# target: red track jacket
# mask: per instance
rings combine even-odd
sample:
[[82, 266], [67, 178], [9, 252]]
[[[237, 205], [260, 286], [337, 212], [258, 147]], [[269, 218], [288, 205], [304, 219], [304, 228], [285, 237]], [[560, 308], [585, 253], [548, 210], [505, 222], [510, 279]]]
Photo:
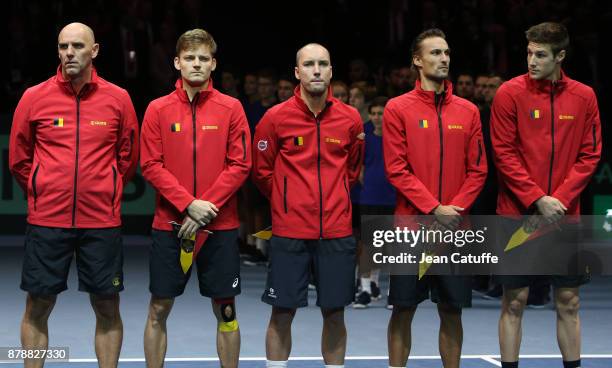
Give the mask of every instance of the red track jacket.
[[535, 81], [526, 74], [515, 78], [503, 84], [497, 92], [493, 102], [491, 114], [491, 135], [500, 184], [497, 206], [497, 214], [514, 216], [527, 214], [535, 201], [545, 195], [550, 195], [560, 200], [568, 208], [567, 215], [580, 214], [579, 197], [595, 170], [601, 155], [601, 128], [596, 97], [591, 88], [569, 78], [562, 73], [561, 79], [554, 84], [550, 81]]
[[439, 97], [432, 92], [422, 90], [418, 79], [414, 90], [390, 100], [386, 106], [383, 117], [383, 146], [386, 172], [390, 182], [398, 191], [396, 211], [396, 215], [407, 215], [428, 214], [440, 204], [458, 206], [469, 210], [484, 185], [487, 169], [479, 112], [476, 106], [464, 99], [452, 94], [452, 86], [450, 82], [445, 82], [445, 93]]
[[76, 96], [69, 82], [63, 79], [60, 67], [57, 75], [25, 91], [14, 113], [10, 138], [9, 161], [10, 170], [28, 195], [28, 223], [41, 226], [68, 228], [101, 228], [121, 226], [120, 203], [124, 185], [135, 171], [138, 154], [138, 123], [132, 103], [127, 92], [97, 76], [94, 68], [90, 82]]
[[181, 80], [176, 81], [176, 90], [170, 94], [152, 101], [148, 106], [143, 123], [141, 139], [141, 163], [143, 175], [157, 191], [155, 215], [152, 228], [159, 230], [173, 230], [168, 221], [182, 222], [188, 205], [196, 198], [209, 201], [219, 208], [218, 216], [206, 227], [211, 230], [225, 230], [239, 227], [237, 208], [236, 192], [248, 176], [251, 165], [249, 127], [239, 100], [223, 94], [213, 88], [211, 79], [206, 90], [202, 91], [190, 102]]
[[301, 98], [299, 85], [292, 98], [269, 109], [256, 127], [253, 151], [254, 160], [253, 181], [271, 202], [273, 235], [301, 239], [338, 238], [352, 235], [349, 187], [357, 181], [363, 158], [363, 126], [358, 111], [332, 97], [329, 90], [325, 109], [316, 118]]

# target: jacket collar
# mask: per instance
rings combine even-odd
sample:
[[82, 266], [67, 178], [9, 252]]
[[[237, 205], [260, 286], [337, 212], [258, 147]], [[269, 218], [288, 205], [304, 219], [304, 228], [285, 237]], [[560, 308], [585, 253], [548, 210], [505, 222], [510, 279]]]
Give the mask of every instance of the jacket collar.
[[529, 89], [539, 91], [545, 93], [550, 93], [553, 88], [556, 90], [560, 90], [564, 89], [567, 85], [568, 81], [568, 78], [562, 69], [561, 72], [560, 79], [556, 81], [546, 80], [536, 80], [530, 77], [528, 72], [524, 76], [526, 79], [527, 85]]
[[[91, 77], [90, 81], [85, 85], [81, 91], [81, 97], [85, 96], [93, 91], [97, 88], [99, 80], [96, 69], [92, 65]], [[59, 65], [56, 73], [55, 80], [67, 93], [75, 95], [75, 93], [69, 80], [64, 79], [61, 68], [61, 65]]]
[[[297, 106], [306, 113], [310, 115], [313, 114], [308, 107], [302, 98], [300, 84], [295, 87], [293, 97]], [[326, 100], [326, 105], [324, 108], [324, 110], [330, 106], [339, 101], [333, 97], [331, 85], [328, 88]]]
[[[435, 92], [433, 91], [426, 91], [422, 89], [420, 80], [418, 78], [416, 81], [414, 90], [419, 98], [428, 104], [435, 105], [436, 101]], [[442, 104], [448, 104], [452, 97], [452, 83], [446, 79], [444, 82], [444, 92], [442, 93], [443, 99]]]
[[[206, 100], [209, 96], [213, 94], [214, 91], [212, 78], [210, 78], [207, 88], [199, 91], [199, 97], [197, 100], [197, 104], [201, 103]], [[187, 103], [190, 103], [187, 93], [183, 88], [183, 81], [180, 77], [175, 84], [177, 94], [180, 100]]]

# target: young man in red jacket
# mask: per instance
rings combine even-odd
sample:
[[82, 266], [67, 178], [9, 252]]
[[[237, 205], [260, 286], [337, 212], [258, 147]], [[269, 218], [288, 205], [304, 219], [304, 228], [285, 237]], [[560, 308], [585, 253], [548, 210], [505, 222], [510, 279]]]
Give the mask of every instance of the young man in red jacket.
[[[545, 223], [556, 223], [568, 215], [580, 215], [580, 194], [586, 186], [595, 170], [601, 154], [601, 129], [596, 96], [591, 88], [566, 76], [560, 69], [570, 43], [566, 27], [557, 23], [543, 23], [532, 27], [526, 32], [528, 73], [508, 81], [500, 87], [494, 99], [491, 114], [492, 143], [500, 183], [496, 213], [507, 218], [519, 218], [524, 215], [539, 214]], [[557, 337], [565, 368], [580, 367], [579, 286], [589, 281], [588, 275], [552, 276], [557, 317]], [[529, 292], [529, 286], [539, 278], [531, 276], [496, 276], [504, 287], [502, 310], [499, 326], [502, 366], [509, 368], [518, 367], [522, 315]]]
[[[79, 276], [79, 290], [88, 292], [96, 317], [96, 353], [100, 367], [116, 367], [121, 346], [123, 328], [119, 310], [119, 291], [123, 290], [121, 225], [120, 210], [123, 187], [135, 171], [138, 154], [138, 124], [131, 100], [127, 92], [99, 77], [91, 63], [100, 50], [90, 27], [79, 23], [71, 23], [63, 28], [58, 37], [58, 51], [60, 62], [56, 75], [44, 82], [26, 90], [14, 113], [10, 139], [9, 163], [11, 171], [28, 196], [28, 214], [21, 288], [28, 292], [26, 308], [21, 327], [21, 340], [23, 349], [45, 349], [48, 344], [47, 322], [58, 294], [67, 288], [66, 281], [74, 253]], [[25, 359], [25, 367], [42, 367], [44, 360]]]
[[[449, 70], [450, 58], [449, 48], [443, 32], [438, 29], [429, 29], [418, 35], [413, 44], [412, 53], [413, 66], [420, 72], [414, 90], [389, 101], [383, 115], [383, 145], [386, 171], [389, 181], [397, 189], [397, 203], [395, 215], [434, 215], [436, 221], [445, 228], [454, 229], [461, 223], [461, 216], [470, 208], [484, 185], [487, 169], [478, 108], [470, 102], [452, 94], [452, 85], [447, 79]], [[420, 280], [414, 275], [391, 275], [389, 303], [394, 306], [388, 329], [390, 366], [402, 368], [406, 365], [411, 346], [411, 323], [419, 303], [431, 296], [432, 301], [436, 302], [441, 321], [439, 347], [445, 368], [459, 367], [462, 342], [461, 308], [471, 306], [471, 276], [426, 276]]]
[[352, 236], [350, 186], [357, 181], [362, 162], [363, 128], [359, 113], [353, 108], [332, 97], [330, 85], [332, 67], [329, 52], [320, 44], [308, 44], [297, 51], [295, 74], [300, 83], [290, 99], [268, 110], [256, 128], [253, 152], [254, 162], [253, 181], [271, 202], [273, 236], [270, 243], [270, 262], [266, 287], [261, 300], [273, 306], [266, 338], [267, 367], [286, 367], [291, 348], [291, 325], [297, 308], [307, 306], [307, 293], [311, 264], [314, 268], [314, 278], [317, 289], [317, 304], [321, 309], [323, 317], [322, 352], [326, 367], [343, 367], [346, 347], [346, 331], [344, 323], [344, 307], [354, 300], [355, 242]]
[[[240, 334], [236, 317], [234, 297], [240, 293], [240, 267], [238, 247], [238, 222], [236, 192], [248, 176], [251, 165], [249, 128], [242, 106], [237, 99], [223, 94], [213, 88], [211, 74], [216, 69], [216, 43], [209, 33], [199, 28], [184, 32], [177, 41], [174, 65], [181, 75], [174, 92], [151, 102], [147, 109], [143, 123], [141, 140], [141, 162], [143, 175], [157, 191], [156, 207], [152, 233], [153, 242], [150, 253], [150, 287], [151, 297], [144, 339], [145, 356], [148, 367], [162, 367], [167, 345], [166, 321], [171, 311], [175, 297], [183, 293], [191, 272], [189, 265], [182, 267], [183, 256], [193, 257], [193, 263], [197, 265], [200, 293], [211, 298], [213, 312], [218, 321], [217, 342], [222, 367], [237, 367], [240, 347]], [[182, 254], [182, 241], [196, 235], [194, 254]], [[174, 232], [172, 222], [182, 224], [178, 233]]]

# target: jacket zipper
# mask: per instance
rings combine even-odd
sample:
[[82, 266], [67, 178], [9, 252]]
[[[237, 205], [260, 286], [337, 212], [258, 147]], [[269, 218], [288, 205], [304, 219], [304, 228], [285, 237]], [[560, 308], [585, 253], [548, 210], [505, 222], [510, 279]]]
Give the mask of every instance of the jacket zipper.
[[284, 176], [284, 182], [283, 180], [284, 185], [283, 190], [283, 196], [284, 212], [286, 213], [288, 212], [287, 199], [287, 178], [288, 177]]
[[478, 141], [478, 154], [476, 164], [477, 167], [478, 165], [479, 167], [481, 158], [482, 152], [481, 142], [479, 139]]
[[196, 107], [199, 96], [199, 93], [196, 94], [191, 102], [192, 116], [193, 140], [193, 193], [194, 197], [197, 197], [197, 183], [196, 174], [197, 170], [196, 169], [196, 136], [197, 132], [196, 121]]
[[117, 176], [117, 172], [114, 166], [111, 166], [113, 174], [113, 192], [111, 204], [112, 210], [112, 216], [115, 217], [115, 208], [116, 190]]
[[554, 124], [554, 89], [555, 85], [553, 81], [551, 84], [550, 98], [551, 110], [551, 153], [549, 173], [548, 188], [547, 194], [549, 195], [551, 194], [552, 186], [553, 164], [554, 164], [555, 142], [554, 137], [555, 133]]
[[[75, 165], [73, 193], [72, 223], [71, 221], [72, 227], [75, 227], [76, 223], [77, 191], [78, 175], [79, 148], [80, 138], [80, 102], [82, 92], [76, 95], [76, 142]], [[85, 85], [80, 91], [83, 92], [86, 87]]]
[[597, 141], [596, 138], [596, 127], [594, 124], [592, 128], [593, 140], [593, 152], [597, 151], [596, 150]]
[[438, 200], [442, 203], [442, 189], [443, 167], [443, 155], [444, 151], [443, 146], [443, 130], [442, 117], [441, 113], [442, 109], [443, 94], [439, 95], [435, 93], [435, 104], [438, 120], [439, 130], [440, 152], [439, 180], [439, 191]]
[[37, 196], [36, 179], [40, 164], [37, 164], [36, 168], [33, 174], [32, 181], [32, 188], [34, 200], [34, 210], [38, 209], [37, 208]]
[[319, 190], [320, 220], [320, 238], [323, 239], [323, 192], [322, 188], [321, 167], [321, 140], [320, 125], [320, 121], [319, 117], [316, 117], [317, 135], [317, 149], [318, 147], [317, 156], [317, 164], [318, 180]]

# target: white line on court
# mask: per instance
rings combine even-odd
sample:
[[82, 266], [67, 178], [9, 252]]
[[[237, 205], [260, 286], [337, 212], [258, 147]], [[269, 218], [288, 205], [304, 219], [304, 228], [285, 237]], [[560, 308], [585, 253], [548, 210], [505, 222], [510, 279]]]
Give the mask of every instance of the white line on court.
[[488, 356], [481, 356], [481, 359], [498, 367], [500, 367], [502, 366], [501, 362], [500, 362], [496, 360], [492, 358], [494, 357]]
[[[166, 358], [165, 361], [170, 362], [197, 362], [218, 361], [218, 357], [190, 357], [188, 358]], [[561, 358], [562, 356], [558, 354], [526, 354], [518, 357], [522, 359], [538, 358], [543, 359]], [[500, 358], [500, 355], [490, 354], [485, 355], [462, 355], [461, 359], [482, 359], [494, 364], [493, 361], [489, 361], [488, 359]], [[387, 360], [389, 356], [347, 356], [344, 360]], [[612, 354], [583, 354], [580, 358], [595, 359], [608, 359], [612, 358]], [[299, 361], [317, 361], [323, 358], [319, 356], [291, 357], [288, 360]], [[436, 360], [441, 358], [437, 355], [430, 355], [426, 356], [410, 356], [409, 360]], [[96, 363], [97, 359], [88, 358], [86, 359], [70, 359], [69, 363]], [[267, 357], [241, 357], [240, 361], [265, 361]], [[118, 362], [145, 362], [145, 358], [121, 358]], [[2, 360], [1, 364], [15, 363], [20, 361], [9, 362]]]

